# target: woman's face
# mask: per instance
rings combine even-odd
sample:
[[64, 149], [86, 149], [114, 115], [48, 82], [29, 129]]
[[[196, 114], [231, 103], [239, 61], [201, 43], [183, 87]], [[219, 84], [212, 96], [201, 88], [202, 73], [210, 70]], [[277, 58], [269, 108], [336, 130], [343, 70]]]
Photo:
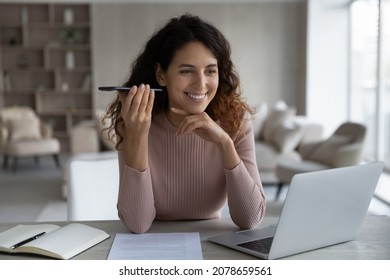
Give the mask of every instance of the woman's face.
[[218, 86], [218, 69], [217, 60], [211, 51], [203, 44], [199, 42], [192, 42], [187, 44], [176, 52], [166, 72], [158, 66], [157, 75], [157, 80], [161, 86], [165, 86], [167, 90], [169, 99], [169, 107], [183, 110], [190, 114], [198, 114], [204, 112], [207, 107], [216, 94]]

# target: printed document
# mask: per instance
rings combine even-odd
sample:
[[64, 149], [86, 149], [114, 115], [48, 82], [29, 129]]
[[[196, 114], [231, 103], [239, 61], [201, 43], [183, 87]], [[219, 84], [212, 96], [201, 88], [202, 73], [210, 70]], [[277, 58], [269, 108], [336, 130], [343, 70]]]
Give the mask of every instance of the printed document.
[[199, 234], [197, 231], [192, 233], [156, 233], [134, 234], [125, 234], [117, 233], [112, 245], [108, 256], [108, 260], [199, 260], [203, 259]]

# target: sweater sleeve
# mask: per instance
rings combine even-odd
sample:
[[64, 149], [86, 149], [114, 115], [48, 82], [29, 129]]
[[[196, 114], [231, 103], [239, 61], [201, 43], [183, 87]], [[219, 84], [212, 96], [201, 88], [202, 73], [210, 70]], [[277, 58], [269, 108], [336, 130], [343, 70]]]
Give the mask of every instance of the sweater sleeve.
[[118, 153], [120, 176], [118, 201], [117, 205], [119, 217], [131, 232], [140, 233], [146, 232], [150, 227], [155, 217], [156, 213], [154, 205], [154, 199], [150, 169], [149, 168], [142, 172], [140, 172], [126, 165], [121, 150]]
[[241, 161], [236, 167], [231, 170], [225, 170], [228, 196], [228, 203], [230, 215], [234, 223], [242, 229], [247, 229], [257, 227], [264, 217], [266, 204], [264, 192], [260, 178], [256, 161], [254, 146], [254, 135], [251, 120], [245, 119], [243, 127], [245, 131], [243, 134], [237, 137], [234, 141], [236, 149]]

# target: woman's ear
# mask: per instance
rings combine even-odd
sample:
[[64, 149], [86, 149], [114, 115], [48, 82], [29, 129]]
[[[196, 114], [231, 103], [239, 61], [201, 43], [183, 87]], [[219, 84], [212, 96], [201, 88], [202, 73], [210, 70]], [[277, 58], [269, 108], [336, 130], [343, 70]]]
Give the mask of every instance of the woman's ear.
[[166, 86], [165, 76], [165, 72], [162, 70], [161, 65], [157, 63], [156, 72], [156, 79], [160, 86]]

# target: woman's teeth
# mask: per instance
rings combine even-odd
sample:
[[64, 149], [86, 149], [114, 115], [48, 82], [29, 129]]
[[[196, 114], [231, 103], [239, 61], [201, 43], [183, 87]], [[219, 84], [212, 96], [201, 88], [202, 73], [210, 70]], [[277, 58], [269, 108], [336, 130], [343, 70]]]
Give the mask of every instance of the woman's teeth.
[[187, 93], [187, 96], [193, 99], [200, 100], [204, 99], [206, 95], [207, 94], [197, 95]]

